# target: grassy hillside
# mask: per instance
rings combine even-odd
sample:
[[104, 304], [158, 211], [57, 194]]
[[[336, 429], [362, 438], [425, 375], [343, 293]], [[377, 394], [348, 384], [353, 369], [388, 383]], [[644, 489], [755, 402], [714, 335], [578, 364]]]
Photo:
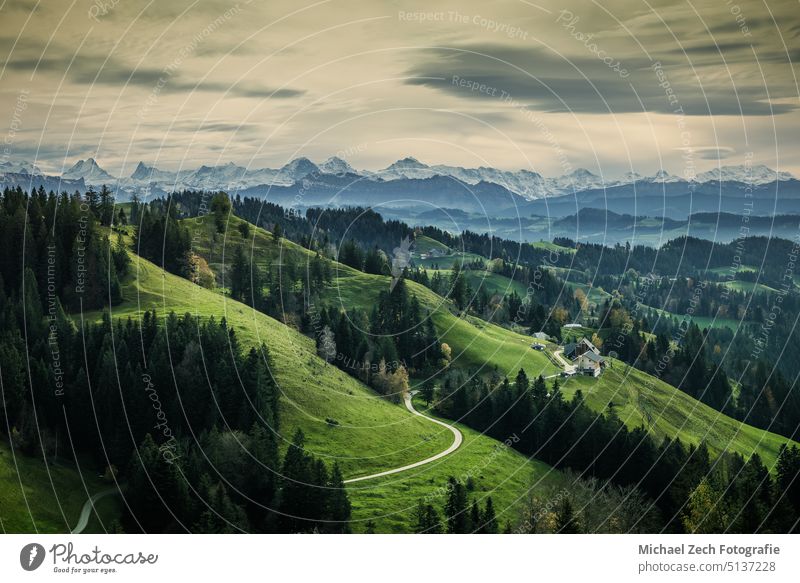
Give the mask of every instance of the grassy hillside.
[[[578, 388], [582, 388], [590, 406], [597, 411], [605, 411], [609, 402], [613, 400], [622, 419], [631, 428], [644, 424], [659, 442], [665, 436], [679, 436], [687, 442], [698, 443], [705, 438], [713, 452], [727, 448], [747, 456], [756, 451], [770, 465], [776, 459], [778, 448], [785, 438], [741, 423], [708, 407], [685, 393], [645, 373], [632, 369], [624, 377], [619, 373], [624, 364], [618, 362], [618, 370], [609, 370], [598, 381], [584, 376], [568, 380], [565, 392], [570, 395]], [[426, 288], [408, 281], [409, 290], [416, 294], [422, 304], [432, 310], [432, 316], [441, 339], [453, 348], [453, 362], [457, 365], [489, 371], [496, 366], [500, 372], [513, 376], [521, 366], [531, 377], [540, 374], [547, 376], [560, 371], [543, 354], [530, 348], [531, 338], [473, 317], [459, 317], [453, 314], [449, 303]], [[343, 302], [343, 306], [371, 306], [382, 289], [388, 289], [388, 278], [345, 269], [340, 270], [329, 299]], [[573, 336], [577, 330], [568, 330]]]
[[[525, 297], [527, 291], [526, 287], [523, 283], [502, 275], [486, 270], [466, 270], [462, 273], [472, 289], [473, 293], [480, 289], [485, 289], [490, 295], [499, 294], [510, 294], [513, 290], [521, 297]], [[435, 270], [429, 269], [427, 274], [432, 277], [434, 273], [439, 272], [444, 278], [450, 278], [452, 271], [451, 269], [443, 269]]]
[[745, 265], [739, 265], [734, 272], [732, 272], [730, 266], [710, 268], [709, 267], [708, 271], [717, 275], [727, 277], [732, 273], [738, 272], [755, 272], [759, 270], [755, 266]]
[[[400, 465], [426, 457], [447, 448], [450, 442], [449, 432], [408, 414], [401, 405], [394, 405], [379, 397], [371, 390], [334, 366], [326, 363], [317, 356], [314, 341], [279, 322], [223, 295], [202, 288], [183, 278], [167, 273], [148, 261], [133, 255], [132, 274], [124, 284], [125, 302], [111, 310], [112, 318], [138, 317], [143, 310], [156, 309], [161, 316], [173, 311], [180, 314], [188, 312], [202, 318], [224, 316], [245, 345], [266, 344], [272, 357], [274, 377], [283, 395], [282, 422], [283, 436], [288, 442], [296, 427], [302, 427], [307, 436], [307, 448], [313, 453], [339, 462], [346, 477], [355, 477]], [[340, 425], [332, 428], [325, 418], [335, 419]], [[95, 313], [87, 317], [97, 319], [101, 314]]]
[[457, 252], [449, 255], [429, 257], [424, 259], [418, 258], [414, 258], [414, 264], [420, 267], [430, 268], [436, 266], [442, 269], [451, 269], [455, 263], [469, 263], [477, 260], [486, 262], [484, 257], [473, 253], [465, 252]]
[[[711, 450], [717, 452], [728, 449], [748, 456], [757, 451], [767, 464], [772, 464], [776, 458], [779, 445], [786, 440], [779, 436], [745, 425], [719, 413], [671, 386], [636, 370], [622, 374], [622, 363], [614, 363], [617, 368], [609, 370], [598, 380], [586, 377], [573, 378], [566, 382], [565, 393], [568, 397], [581, 387], [590, 406], [597, 411], [605, 411], [612, 400], [619, 414], [629, 428], [644, 424], [658, 441], [665, 436], [678, 436], [686, 442], [696, 443], [706, 439]], [[407, 282], [409, 291], [416, 295], [424, 309], [429, 310], [441, 340], [451, 345], [454, 364], [488, 371], [495, 367], [503, 374], [514, 375], [520, 367], [524, 367], [530, 376], [555, 374], [558, 370], [545, 355], [530, 348], [531, 338], [473, 317], [458, 316], [449, 302], [418, 283]], [[389, 277], [366, 274], [335, 263], [333, 284], [323, 295], [322, 301], [331, 306], [339, 305], [345, 309], [357, 307], [370, 311], [381, 292], [389, 289]], [[396, 509], [430, 489], [433, 483], [423, 476], [436, 470], [431, 467], [421, 469], [418, 476], [391, 476], [370, 484], [366, 491], [355, 490], [354, 507], [359, 520], [370, 511], [377, 497]], [[279, 252], [269, 233], [256, 232], [256, 257], [267, 259], [278, 257], [279, 253], [311, 256], [308, 251], [282, 239]], [[468, 449], [463, 449], [442, 464], [460, 468], [467, 464]], [[406, 512], [400, 512], [399, 522], [387, 516], [386, 522], [400, 529]], [[398, 487], [409, 489], [409, 495], [400, 495]], [[508, 494], [499, 494], [506, 501], [515, 489], [511, 488]], [[502, 464], [518, 463], [509, 459]]]
[[[110, 487], [87, 471], [82, 475], [75, 468], [62, 465], [47, 465], [39, 458], [26, 456], [11, 450], [6, 442], [0, 442], [0, 531], [6, 533], [67, 533], [77, 524], [83, 505], [90, 496]], [[105, 513], [101, 510], [101, 518], [106, 528], [115, 513]], [[95, 529], [87, 528], [87, 532], [104, 532], [95, 516], [93, 521]]]
[[418, 254], [426, 254], [432, 251], [437, 251], [444, 254], [449, 254], [451, 251], [449, 247], [438, 241], [427, 236], [422, 235], [417, 237], [414, 242], [413, 251]]
[[[124, 283], [125, 303], [112, 309], [112, 317], [138, 317], [142, 310], [155, 308], [162, 316], [171, 311], [191, 313], [201, 317], [225, 317], [245, 345], [266, 342], [273, 359], [273, 374], [282, 392], [282, 434], [287, 440], [299, 426], [307, 434], [307, 450], [331, 462], [338, 461], [346, 478], [362, 476], [424, 459], [447, 448], [453, 439], [450, 432], [378, 397], [372, 390], [333, 366], [325, 363], [316, 355], [314, 341], [273, 319], [219, 293], [201, 288], [184, 279], [165, 272], [150, 262], [133, 255], [133, 274]], [[528, 459], [509, 448], [497, 448], [499, 442], [464, 428], [465, 442], [455, 453], [428, 466], [376, 480], [357, 483], [348, 487], [354, 510], [354, 532], [364, 531], [370, 519], [378, 532], [402, 532], [412, 529], [417, 501], [445, 485], [449, 476], [465, 477], [480, 469], [474, 478], [481, 493], [491, 495], [497, 509], [508, 509], [505, 518], [517, 512], [516, 501], [536, 479], [558, 480], [560, 475], [543, 464]], [[303, 253], [307, 251], [284, 241], [285, 253]], [[358, 272], [342, 266], [340, 275], [364, 276]], [[341, 425], [330, 428], [325, 418], [334, 418]], [[90, 319], [99, 319], [100, 313], [86, 315]], [[431, 503], [440, 506], [441, 500], [431, 499]]]
[[[699, 328], [721, 328], [726, 327], [732, 330], [736, 331], [746, 323], [733, 318], [723, 318], [719, 317], [715, 318], [706, 316], [690, 316], [690, 318]], [[657, 308], [653, 308], [644, 304], [639, 304], [643, 310], [652, 310], [665, 318], [681, 320], [686, 316], [682, 314], [678, 314]]]
[[[452, 360], [459, 365], [488, 369], [497, 366], [501, 373], [512, 375], [521, 367], [526, 369], [529, 375], [550, 374], [558, 372], [544, 356], [530, 348], [532, 338], [473, 317], [460, 317], [454, 313], [451, 303], [420, 284], [408, 280], [407, 284], [409, 292], [417, 297], [422, 307], [429, 310], [441, 341], [448, 344], [452, 350]], [[389, 290], [389, 279], [384, 276], [366, 274], [353, 270], [338, 270], [333, 286], [324, 294], [323, 299], [330, 305], [349, 309], [353, 307], [370, 310], [377, 300], [381, 292]]]
[[574, 248], [566, 247], [559, 245], [549, 241], [538, 241], [529, 243], [532, 247], [554, 251], [559, 253], [570, 254], [574, 254], [575, 250]]
[[644, 425], [657, 440], [678, 436], [686, 443], [698, 443], [705, 440], [711, 452], [734, 451], [748, 457], [757, 451], [769, 468], [777, 458], [779, 447], [788, 439], [737, 421], [713, 409], [667, 383], [614, 359], [609, 359], [611, 366], [597, 379], [581, 376], [566, 379], [562, 385], [563, 394], [569, 398], [580, 388], [588, 405], [596, 411], [606, 410], [611, 402], [621, 420], [629, 427]]
[[[590, 405], [597, 411], [605, 411], [610, 400], [620, 407], [620, 416], [630, 428], [644, 423], [658, 440], [666, 436], [678, 436], [687, 441], [696, 443], [705, 438], [713, 450], [720, 451], [727, 445], [746, 456], [757, 450], [765, 461], [775, 459], [779, 443], [787, 441], [780, 436], [751, 427], [719, 413], [679, 390], [655, 378], [634, 369], [623, 378], [617, 370], [611, 370], [597, 381], [584, 376], [568, 380], [566, 394], [582, 387]], [[409, 291], [417, 295], [423, 307], [430, 309], [440, 339], [452, 347], [454, 364], [488, 371], [496, 366], [500, 372], [513, 377], [521, 366], [531, 377], [540, 374], [547, 376], [559, 372], [543, 353], [531, 349], [532, 338], [472, 317], [460, 317], [454, 314], [450, 303], [418, 283], [408, 282]], [[389, 280], [386, 276], [369, 275], [344, 266], [336, 268], [334, 284], [324, 298], [331, 306], [339, 302], [346, 309], [355, 306], [370, 310], [381, 291], [388, 290]], [[284, 241], [285, 252], [304, 253], [309, 251]], [[263, 242], [265, 249], [259, 252], [270, 253], [269, 248], [274, 247], [269, 234], [264, 233]], [[588, 330], [565, 329], [564, 334], [574, 336], [579, 333], [589, 334]]]
[[749, 281], [735, 280], [723, 282], [723, 285], [733, 290], [741, 292], [752, 293], [777, 293], [777, 290], [764, 284]]
[[[441, 341], [450, 345], [454, 362], [475, 367], [497, 367], [502, 373], [515, 374], [520, 367], [524, 367], [529, 375], [552, 374], [558, 372], [543, 355], [531, 349], [532, 338], [476, 318], [457, 316], [451, 303], [422, 285], [408, 280], [407, 285], [410, 293], [416, 295], [422, 307], [430, 311]], [[274, 241], [271, 234], [254, 227], [249, 238], [244, 241], [238, 231], [239, 218], [231, 216], [226, 235], [213, 235], [213, 221], [186, 221], [197, 237], [194, 251], [206, 258], [212, 269], [221, 271], [224, 249], [230, 257], [233, 245], [244, 244], [254, 249], [258, 265], [275, 265], [284, 257], [292, 255], [303, 269], [314, 254], [310, 251], [283, 238], [279, 244]], [[377, 301], [380, 293], [390, 289], [390, 277], [367, 274], [334, 261], [332, 284], [320, 299], [330, 307], [339, 307], [345, 310], [358, 308], [369, 312]], [[490, 274], [498, 286], [510, 279], [494, 274]]]
[[601, 288], [590, 286], [587, 284], [568, 281], [565, 284], [566, 289], [563, 294], [567, 297], [573, 297], [578, 289], [582, 291], [586, 297], [589, 304], [596, 307], [600, 306], [606, 301], [611, 298], [611, 294], [610, 294]]
[[[452, 475], [465, 482], [470, 476], [475, 487], [469, 495], [475, 498], [483, 505], [487, 496], [491, 496], [498, 511], [498, 520], [502, 526], [508, 520], [514, 523], [529, 492], [543, 487], [550, 488], [566, 480], [562, 474], [544, 463], [529, 459], [495, 440], [485, 437], [461, 424], [455, 424], [464, 435], [464, 442], [459, 450], [444, 459], [409, 472], [348, 486], [353, 508], [353, 530], [358, 533], [364, 530], [366, 521], [372, 520], [379, 526], [378, 531], [401, 532], [409, 530], [413, 525], [413, 514], [417, 500], [421, 498], [441, 511], [444, 500], [442, 476]], [[415, 400], [416, 409], [425, 410], [424, 404]], [[376, 509], [393, 509], [387, 513], [379, 513]]]

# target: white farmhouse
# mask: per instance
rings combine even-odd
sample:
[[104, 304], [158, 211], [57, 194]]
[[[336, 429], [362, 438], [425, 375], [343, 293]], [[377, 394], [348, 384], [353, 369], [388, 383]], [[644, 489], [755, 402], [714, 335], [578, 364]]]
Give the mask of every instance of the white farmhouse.
[[605, 365], [605, 359], [600, 355], [600, 351], [585, 337], [575, 343], [567, 344], [564, 348], [564, 354], [565, 358], [569, 359], [574, 366], [577, 373], [596, 377], [600, 376]]

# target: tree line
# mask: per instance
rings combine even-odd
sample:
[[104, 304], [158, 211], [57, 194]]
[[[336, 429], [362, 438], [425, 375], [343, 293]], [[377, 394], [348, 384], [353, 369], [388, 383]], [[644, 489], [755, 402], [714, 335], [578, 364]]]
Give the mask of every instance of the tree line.
[[642, 518], [648, 526], [654, 524], [670, 532], [796, 532], [800, 515], [800, 490], [797, 478], [800, 471], [800, 453], [795, 445], [782, 446], [774, 478], [756, 453], [746, 460], [736, 453], [724, 453], [713, 459], [704, 443], [686, 445], [678, 438], [667, 438], [657, 444], [643, 426], [630, 430], [623, 424], [612, 407], [604, 413], [598, 414], [589, 409], [580, 390], [569, 401], [562, 396], [557, 378], [550, 385], [541, 376], [531, 381], [521, 368], [513, 384], [496, 373], [487, 379], [456, 368], [447, 372], [431, 398], [437, 414], [459, 421], [500, 440], [516, 434], [520, 439], [512, 446], [523, 453], [562, 469], [570, 469], [605, 483], [641, 490], [649, 501]]

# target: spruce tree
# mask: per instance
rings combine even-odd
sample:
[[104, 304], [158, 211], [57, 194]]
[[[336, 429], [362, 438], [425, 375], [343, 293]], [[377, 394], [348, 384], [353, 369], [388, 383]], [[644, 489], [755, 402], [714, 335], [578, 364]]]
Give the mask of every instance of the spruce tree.
[[343, 534], [350, 532], [349, 522], [351, 515], [351, 505], [345, 487], [339, 464], [335, 462], [333, 468], [328, 486], [328, 499], [329, 518], [332, 522], [328, 524], [326, 531]]
[[415, 532], [422, 534], [437, 534], [441, 532], [441, 524], [439, 515], [433, 506], [429, 504], [425, 504], [420, 498], [416, 512], [416, 527]]
[[517, 397], [518, 396], [526, 392], [529, 388], [529, 381], [527, 375], [522, 367], [518, 372], [515, 383], [517, 393]]
[[458, 481], [453, 477], [448, 478], [448, 494], [444, 509], [444, 513], [447, 521], [447, 532], [450, 534], [460, 534], [467, 533], [469, 528], [469, 520], [467, 504], [467, 494], [464, 485]]
[[482, 525], [481, 532], [487, 534], [497, 534], [498, 530], [498, 526], [497, 522], [492, 498], [488, 497], [486, 502], [485, 509], [482, 516]]
[[561, 534], [575, 534], [580, 532], [579, 526], [571, 503], [568, 497], [565, 497], [559, 506], [556, 513], [555, 520], [555, 532]]
[[477, 502], [474, 498], [470, 507], [469, 518], [469, 524], [468, 531], [474, 533], [482, 532], [481, 531], [482, 524], [481, 519], [481, 513]]

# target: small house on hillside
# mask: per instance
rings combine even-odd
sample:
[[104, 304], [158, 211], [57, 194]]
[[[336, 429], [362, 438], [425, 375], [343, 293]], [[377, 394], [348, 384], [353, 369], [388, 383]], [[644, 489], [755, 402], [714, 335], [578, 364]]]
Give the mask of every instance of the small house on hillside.
[[536, 332], [532, 334], [532, 337], [538, 340], [547, 341], [551, 340], [550, 339], [549, 335], [543, 332]]
[[590, 341], [584, 337], [577, 342], [567, 344], [564, 348], [564, 357], [570, 360], [575, 367], [577, 373], [598, 377], [605, 366], [605, 360], [601, 355], [599, 349]]

